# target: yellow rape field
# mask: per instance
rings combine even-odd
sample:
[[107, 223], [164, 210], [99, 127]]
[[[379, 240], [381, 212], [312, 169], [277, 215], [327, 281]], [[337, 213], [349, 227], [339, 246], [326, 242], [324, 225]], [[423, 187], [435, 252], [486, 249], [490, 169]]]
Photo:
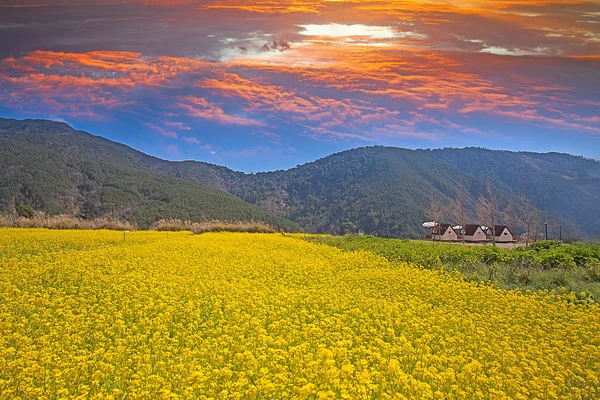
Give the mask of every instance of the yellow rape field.
[[559, 398], [590, 399], [600, 397], [600, 311], [597, 304], [576, 304], [563, 298], [509, 292], [462, 281], [459, 277], [404, 264], [393, 264], [368, 252], [344, 253], [336, 249], [279, 235], [228, 233], [193, 235], [189, 233], [129, 232], [124, 242], [122, 231], [60, 231], [8, 229], [0, 231], [0, 399], [56, 399], [60, 398], [103, 399], [247, 398], [448, 399], [546, 399]]

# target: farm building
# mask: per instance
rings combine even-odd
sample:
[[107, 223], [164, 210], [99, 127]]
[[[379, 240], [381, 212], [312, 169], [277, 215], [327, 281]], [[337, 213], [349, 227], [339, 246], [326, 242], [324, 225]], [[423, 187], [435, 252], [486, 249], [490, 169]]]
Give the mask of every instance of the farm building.
[[486, 234], [483, 230], [480, 225], [468, 224], [463, 227], [464, 237], [464, 241], [475, 242], [481, 242], [486, 241]]
[[494, 227], [494, 231], [495, 241], [498, 242], [511, 242], [515, 240], [513, 233], [510, 230], [507, 226], [503, 225], [495, 225]]
[[460, 225], [455, 225], [457, 226], [453, 226], [453, 228], [457, 235], [457, 240], [461, 241], [464, 240], [464, 231], [462, 226]]
[[454, 241], [458, 240], [458, 236], [454, 229], [453, 229], [451, 225], [447, 224], [438, 224], [433, 228], [431, 237], [435, 240], [440, 241]]

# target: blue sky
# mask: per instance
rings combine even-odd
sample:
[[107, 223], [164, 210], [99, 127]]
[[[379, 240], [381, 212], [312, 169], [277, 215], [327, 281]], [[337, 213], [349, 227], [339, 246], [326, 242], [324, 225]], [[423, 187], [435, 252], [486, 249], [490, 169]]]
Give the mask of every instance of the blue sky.
[[84, 1], [53, 1], [31, 2], [14, 0], [0, 5], [0, 33], [4, 38], [0, 54], [0, 117], [47, 118], [66, 121], [76, 128], [100, 135], [162, 158], [174, 160], [193, 159], [215, 163], [249, 172], [288, 168], [348, 148], [371, 145], [423, 148], [479, 146], [495, 149], [565, 152], [600, 159], [600, 2], [472, 1], [431, 2], [369, 1], [183, 1], [179, 2], [109, 1], [99, 5]]

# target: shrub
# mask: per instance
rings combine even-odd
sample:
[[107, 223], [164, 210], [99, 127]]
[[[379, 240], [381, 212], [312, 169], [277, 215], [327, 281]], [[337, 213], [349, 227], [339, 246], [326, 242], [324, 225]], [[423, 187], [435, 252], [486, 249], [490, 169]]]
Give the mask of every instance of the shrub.
[[160, 219], [150, 226], [149, 230], [164, 231], [192, 231], [194, 222], [189, 221], [185, 221], [178, 219]]
[[488, 265], [494, 263], [503, 261], [503, 250], [494, 247], [490, 247], [486, 246], [487, 247], [481, 247], [478, 251], [482, 261]]
[[211, 221], [194, 224], [193, 228], [193, 232], [197, 234], [209, 232], [222, 232], [226, 231], [231, 232], [264, 233], [273, 233], [277, 231], [274, 228], [262, 222], [257, 222], [253, 221], [245, 222]]
[[163, 220], [156, 221], [150, 228], [151, 230], [164, 231], [182, 231], [184, 230], [191, 231], [197, 234], [209, 232], [224, 232], [222, 231], [235, 232], [262, 233], [272, 233], [276, 232], [276, 229], [266, 223], [258, 221], [224, 221], [214, 220], [197, 222], [177, 220], [178, 219], [168, 220]]
[[539, 264], [545, 269], [556, 269], [554, 268], [570, 269], [575, 268], [577, 265], [571, 255], [560, 252], [554, 250], [554, 251], [541, 254], [539, 257]]
[[99, 229], [120, 230], [134, 230], [139, 229], [137, 225], [128, 221], [109, 218], [83, 219], [79, 218], [75, 218], [69, 215], [63, 215], [47, 216], [43, 213], [39, 212], [35, 212], [31, 217], [20, 217], [15, 219], [8, 215], [0, 215], [0, 226], [23, 228], [69, 229], [88, 229], [95, 230]]
[[587, 275], [590, 280], [594, 282], [600, 282], [600, 261], [596, 260], [595, 261], [589, 264], [587, 268]]
[[542, 241], [536, 242], [530, 245], [529, 248], [536, 251], [549, 250], [558, 247], [562, 246], [562, 244], [560, 241], [552, 240], [544, 240]]
[[29, 219], [34, 217], [35, 213], [34, 209], [32, 207], [24, 205], [20, 205], [18, 209], [18, 216], [20, 217], [27, 218]]

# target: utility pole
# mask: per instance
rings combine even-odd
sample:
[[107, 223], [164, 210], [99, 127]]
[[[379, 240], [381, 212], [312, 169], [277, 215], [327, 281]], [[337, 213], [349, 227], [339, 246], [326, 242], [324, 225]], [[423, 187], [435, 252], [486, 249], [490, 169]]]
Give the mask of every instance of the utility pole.
[[545, 229], [545, 240], [548, 240], [548, 221], [546, 220], [544, 221]]
[[562, 225], [559, 225], [559, 239], [562, 243]]

